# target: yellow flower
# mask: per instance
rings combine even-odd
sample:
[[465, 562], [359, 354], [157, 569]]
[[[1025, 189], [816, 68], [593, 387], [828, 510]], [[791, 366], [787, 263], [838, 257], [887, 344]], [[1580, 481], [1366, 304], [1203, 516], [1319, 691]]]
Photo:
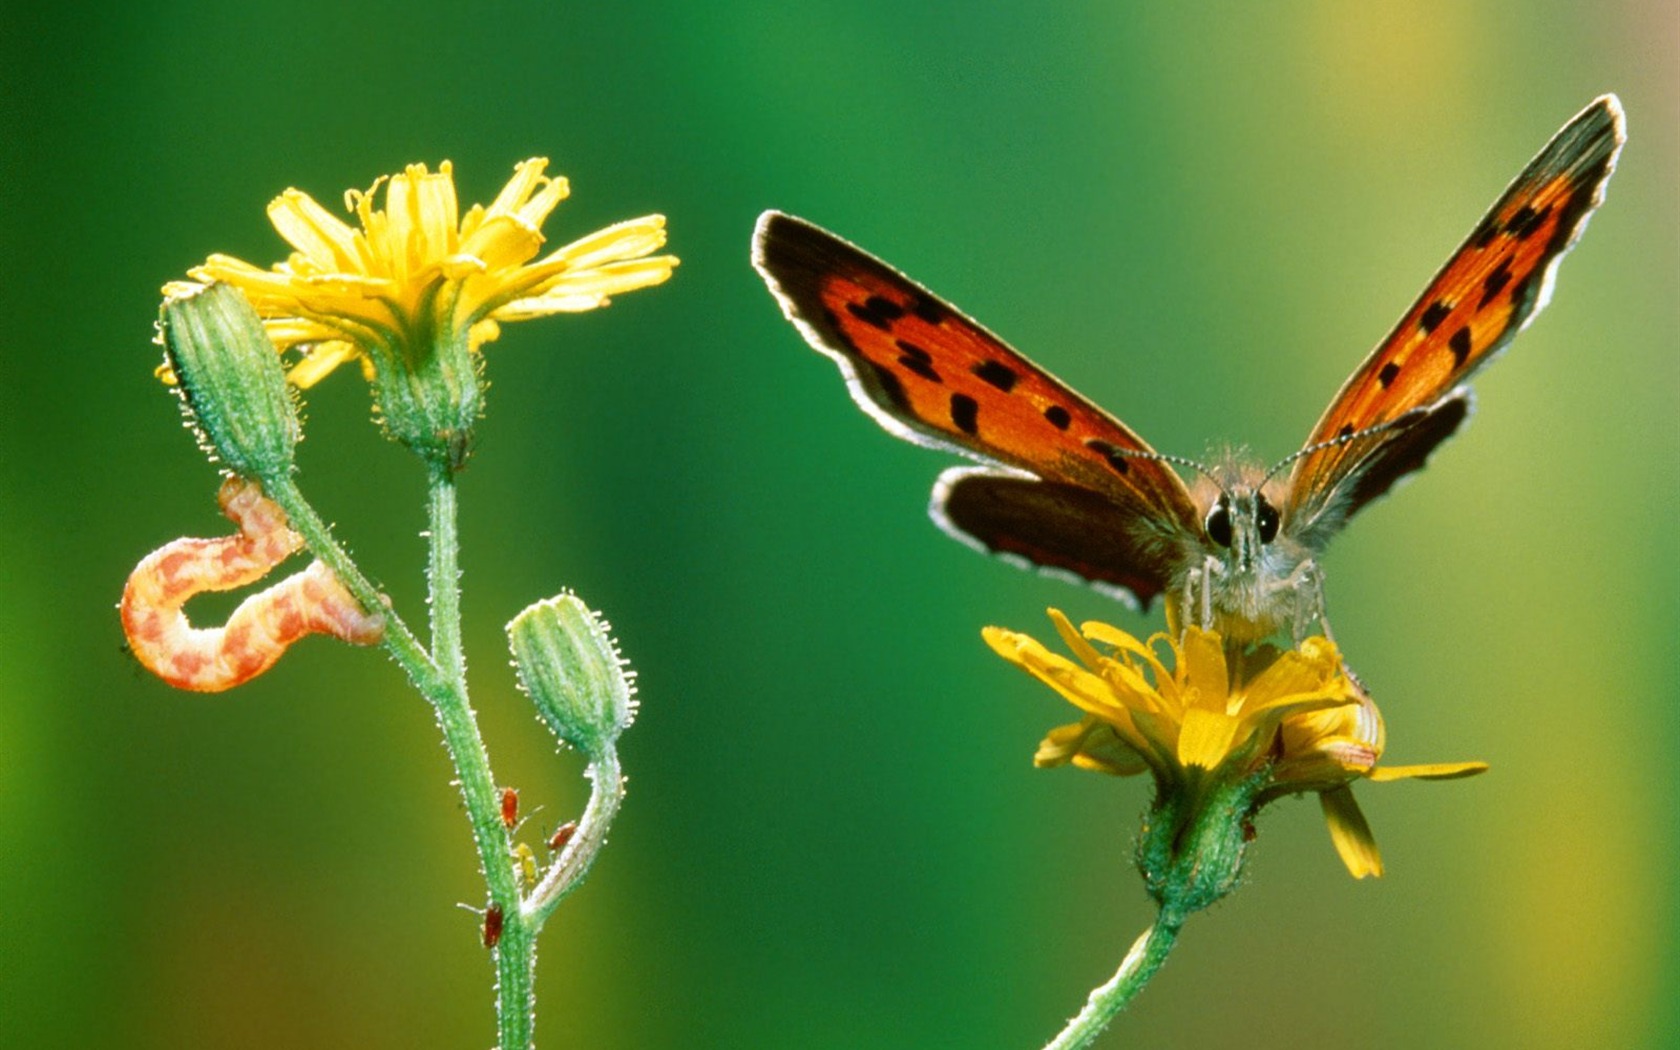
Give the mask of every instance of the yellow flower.
[[[463, 340], [472, 351], [498, 336], [500, 323], [605, 306], [612, 295], [663, 283], [679, 260], [650, 254], [665, 245], [665, 217], [651, 215], [610, 226], [537, 258], [545, 242], [539, 227], [569, 189], [565, 179], [543, 175], [548, 160], [535, 157], [516, 166], [514, 176], [490, 205], [474, 205], [460, 216], [451, 166], [446, 160], [435, 174], [419, 163], [345, 197], [361, 228], [352, 228], [299, 189], [288, 189], [270, 203], [267, 215], [295, 251], [268, 271], [228, 255], [214, 255], [189, 273], [196, 282], [226, 281], [251, 299], [279, 350], [302, 349], [303, 353], [287, 377], [297, 387], [309, 387], [346, 360], [358, 357], [371, 379], [378, 363], [369, 356], [387, 354], [413, 362], [437, 344]], [[186, 282], [175, 282], [164, 293], [178, 295]], [[374, 204], [383, 184], [383, 208]]]
[[[997, 653], [1047, 684], [1085, 713], [1082, 721], [1052, 730], [1040, 745], [1034, 761], [1038, 766], [1070, 765], [1120, 775], [1152, 772], [1162, 798], [1205, 797], [1217, 787], [1253, 781], [1251, 813], [1272, 798], [1311, 790], [1319, 793], [1334, 845], [1354, 877], [1382, 874], [1380, 854], [1349, 787], [1353, 780], [1444, 779], [1475, 774], [1488, 768], [1482, 762], [1380, 768], [1386, 733], [1376, 705], [1345, 669], [1335, 645], [1322, 637], [1309, 638], [1293, 651], [1262, 646], [1229, 654], [1220, 635], [1190, 626], [1179, 641], [1158, 633], [1146, 644], [1110, 625], [1090, 621], [1078, 632], [1058, 610], [1049, 610], [1054, 625], [1079, 662], [1058, 655], [1026, 635], [991, 626], [982, 635]], [[1157, 653], [1164, 648], [1171, 666]]]

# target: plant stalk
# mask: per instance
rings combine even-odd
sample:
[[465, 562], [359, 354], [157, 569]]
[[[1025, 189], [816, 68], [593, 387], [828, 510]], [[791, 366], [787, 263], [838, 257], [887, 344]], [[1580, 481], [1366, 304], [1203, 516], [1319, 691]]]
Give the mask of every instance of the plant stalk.
[[1106, 1027], [1129, 1003], [1159, 969], [1175, 942], [1184, 920], [1182, 916], [1163, 910], [1155, 922], [1136, 940], [1114, 976], [1107, 982], [1091, 992], [1085, 1006], [1052, 1041], [1046, 1044], [1045, 1050], [1076, 1050], [1089, 1046]]

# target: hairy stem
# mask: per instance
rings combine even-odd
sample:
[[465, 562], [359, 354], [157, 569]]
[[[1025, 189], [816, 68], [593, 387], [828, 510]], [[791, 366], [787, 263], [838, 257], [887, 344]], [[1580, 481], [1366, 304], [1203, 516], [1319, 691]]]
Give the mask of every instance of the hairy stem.
[[1052, 1041], [1046, 1044], [1045, 1050], [1074, 1050], [1088, 1046], [1129, 1003], [1154, 975], [1170, 951], [1183, 924], [1183, 917], [1163, 910], [1156, 922], [1136, 940], [1115, 975], [1107, 982], [1091, 992], [1085, 1006]]
[[624, 794], [623, 780], [615, 747], [609, 747], [598, 761], [591, 764], [588, 774], [592, 782], [591, 796], [575, 833], [523, 905], [524, 917], [538, 930], [566, 896], [581, 883], [604, 844], [607, 832], [618, 810]]
[[508, 829], [503, 825], [493, 773], [467, 694], [461, 643], [456, 502], [453, 476], [445, 469], [432, 470], [428, 499], [429, 531], [428, 577], [434, 650], [430, 655], [333, 538], [331, 532], [289, 478], [265, 481], [266, 493], [286, 510], [292, 527], [304, 536], [310, 548], [367, 609], [383, 609], [387, 619], [385, 647], [435, 711], [465, 804], [490, 904], [503, 914], [502, 934], [495, 948], [498, 1030], [500, 1050], [528, 1050], [533, 1041], [535, 928], [522, 911]]

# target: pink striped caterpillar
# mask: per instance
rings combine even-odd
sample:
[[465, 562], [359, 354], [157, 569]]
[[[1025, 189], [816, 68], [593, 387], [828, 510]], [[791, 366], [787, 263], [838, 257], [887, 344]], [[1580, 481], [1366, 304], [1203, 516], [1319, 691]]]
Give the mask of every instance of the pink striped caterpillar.
[[235, 535], [210, 539], [182, 538], [167, 544], [142, 560], [127, 581], [120, 607], [124, 630], [133, 653], [145, 667], [177, 688], [212, 693], [232, 688], [268, 670], [292, 643], [311, 633], [326, 633], [358, 646], [376, 643], [384, 637], [383, 615], [366, 613], [321, 560], [244, 600], [221, 628], [193, 628], [182, 610], [185, 603], [199, 592], [231, 590], [257, 581], [304, 545], [301, 537], [289, 528], [284, 510], [265, 496], [256, 481], [231, 476], [218, 491], [218, 504], [241, 530]]

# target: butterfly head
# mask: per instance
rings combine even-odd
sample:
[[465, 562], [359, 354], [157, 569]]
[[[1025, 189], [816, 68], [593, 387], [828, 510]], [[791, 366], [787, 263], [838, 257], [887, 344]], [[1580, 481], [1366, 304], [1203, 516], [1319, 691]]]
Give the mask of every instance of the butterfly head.
[[1251, 577], [1261, 572], [1263, 563], [1269, 560], [1270, 548], [1278, 538], [1282, 522], [1276, 492], [1269, 493], [1264, 477], [1253, 466], [1230, 464], [1206, 470], [1198, 480], [1192, 496], [1200, 510], [1206, 553], [1225, 564], [1226, 571], [1237, 577]]

